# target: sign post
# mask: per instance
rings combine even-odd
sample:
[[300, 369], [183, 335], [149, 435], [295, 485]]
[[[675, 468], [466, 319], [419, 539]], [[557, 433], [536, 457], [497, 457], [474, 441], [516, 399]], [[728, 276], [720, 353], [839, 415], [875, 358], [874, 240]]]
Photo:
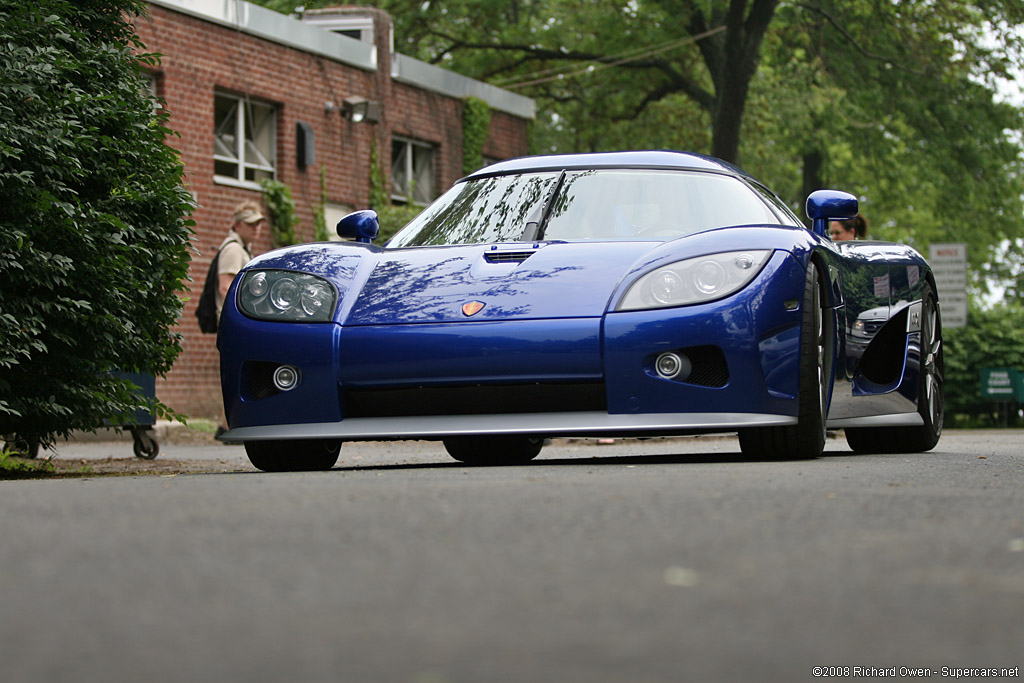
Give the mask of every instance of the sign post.
[[936, 282], [941, 310], [943, 328], [965, 327], [967, 323], [967, 245], [963, 243], [935, 243], [930, 245], [930, 255], [929, 260]]

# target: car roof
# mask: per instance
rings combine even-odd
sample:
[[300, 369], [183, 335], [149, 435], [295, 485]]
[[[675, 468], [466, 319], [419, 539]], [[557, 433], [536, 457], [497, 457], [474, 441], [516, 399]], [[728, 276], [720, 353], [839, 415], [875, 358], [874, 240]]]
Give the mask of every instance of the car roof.
[[523, 157], [499, 162], [483, 168], [469, 175], [466, 179], [504, 174], [572, 169], [619, 168], [690, 170], [712, 171], [750, 178], [750, 176], [735, 166], [716, 158], [699, 154], [668, 150], [652, 151], [629, 151]]

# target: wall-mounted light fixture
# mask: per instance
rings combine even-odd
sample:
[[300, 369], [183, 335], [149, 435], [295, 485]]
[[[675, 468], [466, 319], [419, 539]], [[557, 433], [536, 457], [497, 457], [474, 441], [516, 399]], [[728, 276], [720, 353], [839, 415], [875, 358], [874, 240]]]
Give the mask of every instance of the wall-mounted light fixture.
[[332, 101], [327, 101], [324, 105], [324, 112], [326, 116], [330, 114], [337, 109], [336, 104]]
[[367, 100], [361, 97], [354, 96], [346, 98], [343, 102], [342, 111], [342, 115], [355, 123], [361, 122], [376, 123], [380, 120], [382, 112], [381, 103]]

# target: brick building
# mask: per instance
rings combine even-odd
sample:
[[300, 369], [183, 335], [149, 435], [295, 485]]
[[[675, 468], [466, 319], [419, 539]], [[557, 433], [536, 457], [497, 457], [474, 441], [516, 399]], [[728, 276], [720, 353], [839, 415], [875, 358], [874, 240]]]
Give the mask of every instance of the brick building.
[[[136, 20], [136, 30], [147, 51], [162, 54], [160, 67], [152, 73], [152, 87], [170, 112], [170, 127], [181, 136], [167, 141], [182, 153], [188, 188], [196, 199], [192, 297], [186, 304], [178, 330], [183, 336], [183, 352], [167, 377], [157, 381], [157, 396], [172, 409], [191, 417], [218, 418], [221, 412], [218, 357], [214, 336], [201, 334], [193, 312], [210, 262], [231, 223], [233, 209], [241, 200], [262, 198], [259, 180], [273, 177], [289, 186], [296, 204], [299, 241], [312, 241], [315, 208], [322, 205], [321, 168], [325, 178], [325, 215], [329, 229], [348, 211], [369, 206], [371, 145], [375, 144], [396, 202], [426, 203], [462, 176], [462, 115], [465, 97], [484, 99], [491, 108], [490, 133], [483, 150], [486, 159], [502, 159], [527, 153], [527, 124], [534, 114], [534, 101], [393, 52], [392, 24], [386, 12], [365, 8], [341, 8], [307, 13], [302, 19], [288, 17], [239, 0], [150, 0], [149, 15]], [[253, 253], [270, 249], [269, 229], [264, 231]]]

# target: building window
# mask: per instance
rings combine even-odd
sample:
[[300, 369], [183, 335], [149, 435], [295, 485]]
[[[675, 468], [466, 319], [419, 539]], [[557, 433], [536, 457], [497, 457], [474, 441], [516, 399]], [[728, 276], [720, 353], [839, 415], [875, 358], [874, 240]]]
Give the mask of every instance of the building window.
[[268, 104], [253, 101], [249, 98], [217, 93], [215, 97], [215, 175], [220, 181], [254, 184], [264, 179], [273, 179], [275, 175], [276, 127], [276, 109]]
[[435, 198], [434, 169], [434, 148], [427, 144], [404, 139], [394, 139], [392, 147], [392, 199], [398, 202], [425, 205]]
[[142, 71], [142, 88], [145, 95], [150, 99], [152, 110], [154, 114], [158, 113], [162, 108], [162, 104], [159, 93], [159, 75], [153, 72]]

